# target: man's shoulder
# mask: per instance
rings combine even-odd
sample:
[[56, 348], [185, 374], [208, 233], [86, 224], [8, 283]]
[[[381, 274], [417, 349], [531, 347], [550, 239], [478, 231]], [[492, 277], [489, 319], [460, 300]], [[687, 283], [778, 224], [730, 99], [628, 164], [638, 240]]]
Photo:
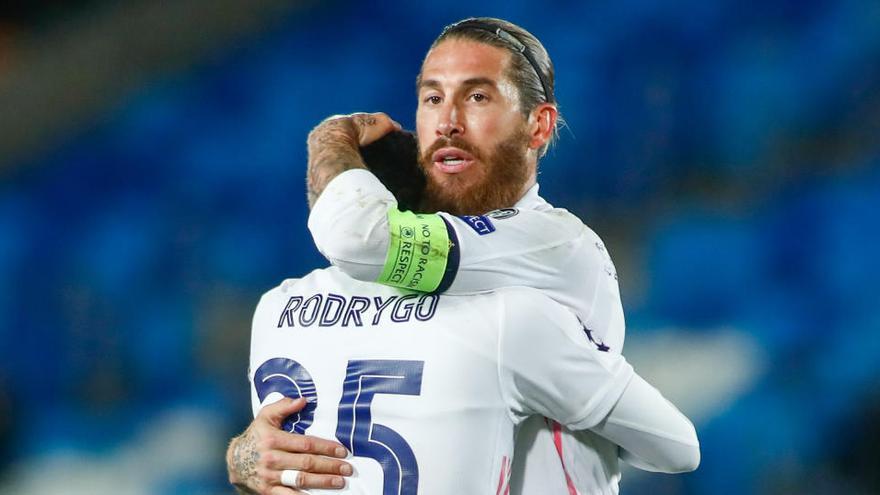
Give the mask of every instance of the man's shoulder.
[[600, 240], [598, 235], [581, 217], [565, 208], [554, 206], [539, 196], [540, 202], [533, 204], [531, 210], [544, 213], [548, 217], [556, 218], [560, 222], [565, 222], [572, 226], [577, 226], [583, 228], [585, 234]]
[[536, 211], [543, 211], [549, 217], [557, 218], [558, 222], [566, 224], [574, 228], [579, 228], [579, 237], [585, 241], [585, 246], [596, 252], [597, 256], [604, 259], [609, 257], [604, 243], [600, 236], [585, 222], [577, 215], [564, 208], [555, 207], [540, 197], [541, 203], [537, 204], [534, 209]]
[[549, 241], [551, 237], [559, 243], [572, 246], [568, 256], [564, 256], [563, 260], [570, 260], [572, 256], [591, 265], [595, 263], [604, 265], [610, 262], [610, 256], [601, 237], [578, 216], [564, 208], [559, 208], [546, 203], [546, 208], [542, 208], [529, 210], [532, 217], [532, 223], [542, 227], [541, 235], [546, 235]]
[[498, 212], [503, 212], [507, 210], [514, 210], [518, 212], [525, 212], [526, 216], [536, 221], [545, 223], [552, 228], [555, 226], [579, 237], [585, 237], [595, 242], [602, 242], [597, 233], [578, 215], [565, 208], [555, 206], [550, 203], [540, 196], [536, 195], [529, 201], [525, 201], [514, 208], [498, 210], [488, 213], [487, 216], [491, 217]]
[[504, 318], [507, 322], [519, 325], [532, 325], [535, 321], [554, 322], [566, 325], [577, 323], [577, 318], [569, 309], [553, 299], [541, 290], [524, 286], [512, 286], [497, 289], [493, 292], [503, 306], [503, 312]]

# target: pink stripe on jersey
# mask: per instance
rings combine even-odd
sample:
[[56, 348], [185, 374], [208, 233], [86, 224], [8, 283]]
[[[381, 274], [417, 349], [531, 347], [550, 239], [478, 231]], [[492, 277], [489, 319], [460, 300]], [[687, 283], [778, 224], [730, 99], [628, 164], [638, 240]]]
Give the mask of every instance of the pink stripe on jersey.
[[[503, 456], [498, 485], [496, 489], [496, 495], [508, 495], [510, 490], [510, 482], [511, 468], [511, 460], [507, 456]], [[502, 493], [502, 488], [505, 488], [503, 494]]]
[[552, 430], [554, 442], [565, 477], [569, 495], [578, 495], [578, 492], [566, 468], [563, 453], [561, 425], [557, 422], [545, 417], [545, 420]]
[[507, 456], [503, 456], [499, 479], [498, 484], [496, 490], [496, 495], [501, 495], [501, 492], [505, 478], [506, 467], [507, 463]]

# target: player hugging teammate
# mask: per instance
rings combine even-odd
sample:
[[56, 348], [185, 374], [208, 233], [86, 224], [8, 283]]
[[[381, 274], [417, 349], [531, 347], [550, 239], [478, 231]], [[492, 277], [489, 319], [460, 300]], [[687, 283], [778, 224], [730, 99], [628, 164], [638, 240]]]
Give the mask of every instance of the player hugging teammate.
[[431, 46], [418, 75], [417, 139], [383, 113], [330, 117], [308, 135], [309, 227], [318, 248], [334, 266], [286, 282], [264, 295], [256, 311], [252, 331], [250, 378], [255, 421], [230, 443], [227, 458], [231, 482], [243, 493], [300, 493], [304, 489], [342, 489], [349, 493], [416, 494], [448, 493], [617, 494], [621, 460], [646, 471], [681, 472], [696, 469], [701, 454], [692, 423], [636, 373], [621, 354], [625, 328], [616, 270], [600, 238], [575, 216], [546, 202], [538, 193], [537, 165], [554, 136], [558, 119], [552, 62], [540, 41], [520, 27], [499, 19], [475, 18], [449, 25]]

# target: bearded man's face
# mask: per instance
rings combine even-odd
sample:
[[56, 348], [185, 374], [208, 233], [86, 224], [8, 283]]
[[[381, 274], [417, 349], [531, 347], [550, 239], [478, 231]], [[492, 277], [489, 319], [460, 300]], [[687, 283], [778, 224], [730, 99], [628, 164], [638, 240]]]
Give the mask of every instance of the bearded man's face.
[[525, 117], [520, 110], [518, 92], [505, 72], [511, 55], [507, 50], [471, 40], [448, 39], [435, 46], [425, 59], [419, 81], [419, 102], [416, 119], [421, 163], [427, 180], [422, 210], [427, 211], [444, 211], [455, 214], [480, 214], [499, 208], [512, 206], [535, 181], [536, 158], [529, 158], [530, 138]]
[[[488, 152], [472, 146], [466, 141], [457, 137], [437, 139], [420, 157], [420, 165], [426, 173], [426, 184], [422, 196], [421, 211], [442, 211], [458, 215], [478, 215], [489, 211], [514, 205], [522, 195], [531, 173], [526, 160], [526, 142], [528, 137], [523, 129], [518, 129]], [[435, 169], [434, 155], [441, 149], [456, 148], [473, 156], [476, 165], [471, 173], [444, 173]]]

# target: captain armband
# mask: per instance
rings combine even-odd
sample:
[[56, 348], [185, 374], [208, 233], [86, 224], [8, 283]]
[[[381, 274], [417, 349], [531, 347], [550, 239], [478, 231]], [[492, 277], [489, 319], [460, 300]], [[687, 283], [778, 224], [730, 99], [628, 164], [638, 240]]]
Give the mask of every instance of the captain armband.
[[450, 236], [445, 222], [441, 216], [434, 214], [418, 214], [408, 211], [399, 211], [395, 205], [388, 210], [388, 221], [390, 237], [389, 247], [383, 270], [377, 282], [386, 285], [422, 292], [435, 292], [449, 276], [449, 258], [451, 249]]

